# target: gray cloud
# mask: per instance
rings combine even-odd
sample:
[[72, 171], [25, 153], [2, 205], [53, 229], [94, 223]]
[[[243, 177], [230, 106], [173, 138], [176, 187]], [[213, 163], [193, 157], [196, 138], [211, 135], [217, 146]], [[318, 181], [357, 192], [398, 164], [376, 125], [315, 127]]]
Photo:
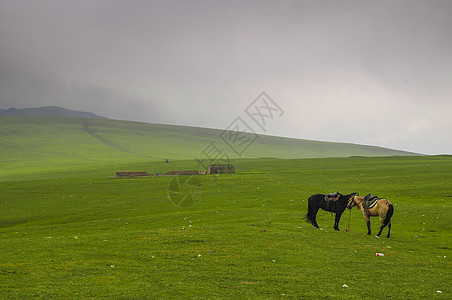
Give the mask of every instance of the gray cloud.
[[[451, 1], [193, 1], [1, 1], [0, 6], [0, 100], [2, 106], [28, 106], [57, 105], [92, 112], [114, 118], [221, 128], [225, 128], [264, 89], [286, 112], [283, 118], [271, 124], [268, 133], [292, 137], [371, 144], [424, 153], [452, 153], [452, 142], [447, 141], [452, 122], [446, 113], [452, 109], [450, 102], [452, 75]], [[332, 119], [325, 118], [327, 114], [337, 116]]]
[[117, 119], [143, 121], [157, 123], [164, 123], [169, 121], [154, 103], [142, 98], [133, 98], [119, 93], [112, 89], [100, 86], [90, 85], [81, 85], [65, 83], [60, 81], [56, 78], [35, 75], [28, 73], [19, 73], [5, 68], [1, 68], [0, 73], [0, 86], [2, 102], [2, 106], [20, 108], [40, 106], [47, 106], [58, 105], [66, 108], [83, 111], [89, 111], [105, 117]]

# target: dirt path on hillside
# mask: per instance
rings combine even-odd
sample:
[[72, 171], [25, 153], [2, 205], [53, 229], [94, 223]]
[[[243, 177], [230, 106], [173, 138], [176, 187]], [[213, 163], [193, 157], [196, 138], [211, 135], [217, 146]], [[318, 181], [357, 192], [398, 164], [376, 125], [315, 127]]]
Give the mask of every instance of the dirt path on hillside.
[[157, 157], [153, 157], [143, 154], [133, 152], [129, 150], [116, 145], [98, 134], [94, 129], [88, 126], [88, 122], [87, 119], [82, 119], [82, 122], [83, 130], [90, 135], [98, 140], [103, 144], [109, 147], [114, 148], [123, 152], [125, 152], [134, 155], [141, 156], [149, 158], [158, 159]]

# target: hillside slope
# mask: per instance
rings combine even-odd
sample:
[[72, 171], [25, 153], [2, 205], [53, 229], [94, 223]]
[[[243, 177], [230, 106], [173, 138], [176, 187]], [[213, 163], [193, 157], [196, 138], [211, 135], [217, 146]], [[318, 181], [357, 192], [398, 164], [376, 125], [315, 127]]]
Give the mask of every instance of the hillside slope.
[[216, 155], [213, 146], [231, 159], [267, 157], [284, 158], [314, 158], [327, 157], [417, 155], [412, 153], [376, 147], [342, 143], [333, 143], [259, 135], [254, 142], [250, 142], [254, 136], [245, 135], [243, 140], [236, 139], [234, 148], [241, 151], [240, 155], [233, 151], [220, 136], [228, 137], [231, 144], [234, 136], [225, 135], [222, 130], [169, 125], [164, 125], [112, 120], [108, 119], [34, 116], [16, 116], [14, 117], [0, 117], [0, 164], [4, 174], [25, 174], [33, 172], [44, 172], [67, 168], [90, 167], [95, 168], [99, 164], [122, 164], [145, 161], [182, 160], [209, 159]]

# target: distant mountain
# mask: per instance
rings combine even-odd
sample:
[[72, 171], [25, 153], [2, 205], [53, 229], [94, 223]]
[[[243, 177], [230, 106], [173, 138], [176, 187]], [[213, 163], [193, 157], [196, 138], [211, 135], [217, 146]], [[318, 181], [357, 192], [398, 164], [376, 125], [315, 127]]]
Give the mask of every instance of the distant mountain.
[[29, 108], [21, 109], [17, 109], [13, 107], [8, 109], [0, 109], [0, 117], [3, 116], [60, 116], [70, 117], [93, 118], [106, 118], [90, 112], [85, 112], [72, 110], [56, 106], [48, 106], [46, 107]]

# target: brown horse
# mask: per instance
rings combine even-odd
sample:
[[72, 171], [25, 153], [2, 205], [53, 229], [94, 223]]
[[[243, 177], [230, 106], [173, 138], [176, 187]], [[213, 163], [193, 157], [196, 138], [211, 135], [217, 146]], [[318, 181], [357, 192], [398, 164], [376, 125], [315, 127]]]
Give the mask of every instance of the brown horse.
[[357, 206], [361, 211], [364, 218], [367, 223], [368, 230], [367, 234], [371, 236], [370, 216], [379, 216], [381, 225], [380, 229], [377, 235], [378, 238], [381, 234], [384, 227], [388, 226], [388, 231], [387, 238], [391, 237], [390, 236], [391, 224], [391, 218], [393, 214], [394, 210], [392, 203], [385, 199], [378, 199], [377, 203], [371, 208], [364, 208], [363, 203], [364, 197], [356, 196], [351, 197], [348, 203], [347, 208], [351, 209], [353, 206]]

